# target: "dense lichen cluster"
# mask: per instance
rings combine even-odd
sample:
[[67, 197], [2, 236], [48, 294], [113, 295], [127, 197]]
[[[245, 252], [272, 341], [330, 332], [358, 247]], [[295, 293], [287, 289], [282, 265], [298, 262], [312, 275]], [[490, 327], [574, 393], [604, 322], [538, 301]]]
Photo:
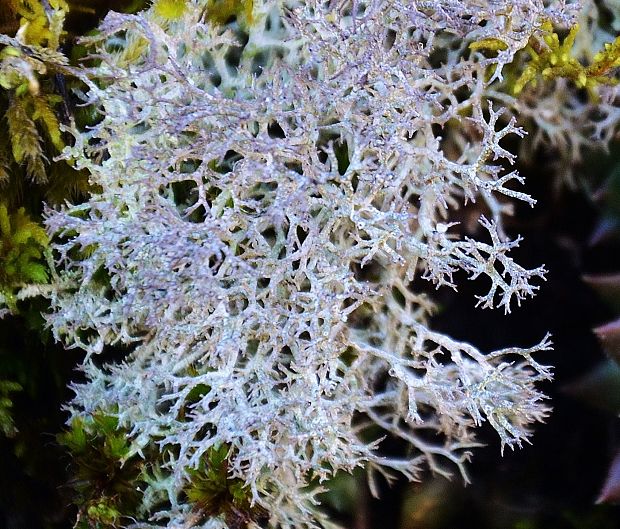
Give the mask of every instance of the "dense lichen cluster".
[[[545, 268], [523, 268], [510, 255], [519, 241], [508, 238], [502, 223], [517, 199], [534, 206], [535, 200], [517, 188], [522, 181], [507, 145], [535, 126], [536, 137], [564, 156], [579, 156], [580, 140], [605, 144], [617, 129], [615, 72], [617, 53], [615, 41], [583, 67], [576, 28], [579, 6], [562, 2], [394, 1], [158, 0], [138, 15], [108, 14], [96, 33], [83, 40], [97, 59], [82, 80], [89, 87], [84, 100], [100, 112], [100, 121], [83, 131], [75, 130], [62, 156], [91, 179], [88, 201], [47, 210], [46, 224], [54, 239], [55, 272], [48, 323], [57, 339], [87, 352], [82, 368], [86, 381], [74, 385], [75, 397], [69, 405], [71, 431], [63, 439], [75, 455], [86, 488], [78, 490], [82, 518], [96, 524], [175, 528], [314, 527], [330, 524], [315, 504], [320, 484], [338, 472], [365, 466], [370, 480], [399, 473], [416, 480], [424, 467], [446, 476], [458, 470], [465, 480], [476, 428], [486, 421], [498, 432], [503, 446], [518, 447], [531, 435], [531, 424], [544, 419], [549, 411], [536, 384], [552, 375], [531, 356], [550, 347], [548, 337], [532, 348], [509, 347], [488, 353], [431, 329], [428, 322], [434, 308], [423, 285], [456, 287], [462, 275], [487, 282], [477, 301], [482, 308], [503, 307], [505, 312], [537, 292]], [[468, 231], [455, 220], [465, 205], [477, 201], [481, 212], [477, 228]], [[409, 448], [386, 457], [380, 448], [388, 435]], [[91, 466], [88, 444], [107, 462]], [[117, 349], [116, 362], [100, 360], [111, 347]], [[584, 100], [578, 89], [585, 87], [598, 97]], [[112, 488], [137, 483], [131, 494]], [[558, 105], [559, 116], [547, 114], [546, 105]], [[87, 473], [109, 468], [105, 479]]]

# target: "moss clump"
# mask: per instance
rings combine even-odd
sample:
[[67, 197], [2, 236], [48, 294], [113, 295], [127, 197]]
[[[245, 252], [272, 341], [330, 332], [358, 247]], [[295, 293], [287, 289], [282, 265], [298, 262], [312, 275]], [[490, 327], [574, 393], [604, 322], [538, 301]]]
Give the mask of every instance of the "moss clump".
[[75, 491], [74, 502], [79, 508], [77, 528], [82, 529], [102, 529], [112, 527], [119, 527], [123, 517], [135, 515], [141, 502], [141, 487], [144, 464], [143, 460], [136, 456], [130, 457], [130, 442], [127, 431], [119, 427], [117, 417], [101, 412], [87, 418], [75, 417], [68, 430], [58, 436], [58, 442], [66, 447], [72, 456], [73, 468], [73, 478], [70, 484]]
[[209, 449], [198, 468], [187, 470], [191, 480], [185, 490], [188, 500], [194, 505], [194, 509], [205, 517], [222, 517], [231, 529], [246, 528], [250, 522], [259, 523], [267, 518], [268, 514], [262, 507], [252, 503], [252, 494], [241, 479], [230, 477], [228, 471], [228, 460], [230, 449], [229, 445], [224, 444]]

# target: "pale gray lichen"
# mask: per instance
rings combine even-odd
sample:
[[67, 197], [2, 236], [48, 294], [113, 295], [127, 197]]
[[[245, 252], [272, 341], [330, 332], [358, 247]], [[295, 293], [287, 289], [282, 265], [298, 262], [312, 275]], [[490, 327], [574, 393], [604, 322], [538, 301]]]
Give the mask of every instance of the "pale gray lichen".
[[[509, 308], [535, 293], [544, 268], [524, 269], [509, 256], [519, 240], [509, 241], [501, 226], [511, 200], [536, 201], [515, 187], [523, 178], [506, 168], [516, 157], [500, 145], [507, 135], [523, 136], [513, 98], [492, 92], [503, 70], [547, 18], [565, 27], [573, 23], [577, 5], [533, 0], [487, 1], [254, 1], [252, 23], [242, 29], [235, 21], [223, 27], [205, 20], [204, 1], [191, 1], [181, 20], [165, 22], [149, 11], [135, 15], [108, 14], [93, 42], [100, 58], [87, 98], [101, 110], [101, 123], [79, 135], [65, 155], [90, 172], [95, 192], [86, 203], [47, 211], [47, 226], [56, 239], [57, 290], [51, 295], [53, 313], [47, 317], [56, 338], [88, 352], [83, 366], [86, 382], [74, 385], [73, 417], [108, 409], [130, 433], [135, 454], [157, 444], [163, 455], [144, 493], [144, 520], [135, 527], [225, 527], [223, 518], [201, 519], [181, 495], [190, 475], [213, 446], [230, 445], [229, 473], [245, 482], [254, 500], [269, 512], [271, 527], [314, 527], [328, 523], [316, 508], [317, 481], [363, 464], [371, 475], [398, 472], [417, 480], [423, 467], [446, 476], [457, 470], [467, 479], [465, 465], [476, 442], [474, 429], [487, 420], [500, 434], [502, 446], [514, 447], [529, 439], [531, 423], [545, 419], [549, 409], [535, 384], [551, 376], [531, 355], [550, 346], [548, 338], [530, 349], [510, 348], [487, 353], [428, 328], [433, 303], [418, 287], [425, 280], [456, 288], [455, 272], [488, 279], [489, 290], [478, 297], [479, 306]], [[463, 236], [452, 220], [464, 202], [482, 200], [490, 218], [480, 218], [479, 240]], [[500, 36], [508, 48], [491, 58], [467, 48], [472, 41]], [[101, 365], [96, 356], [112, 344], [131, 349], [123, 362]], [[397, 458], [380, 453], [384, 436], [397, 437], [412, 448]]]

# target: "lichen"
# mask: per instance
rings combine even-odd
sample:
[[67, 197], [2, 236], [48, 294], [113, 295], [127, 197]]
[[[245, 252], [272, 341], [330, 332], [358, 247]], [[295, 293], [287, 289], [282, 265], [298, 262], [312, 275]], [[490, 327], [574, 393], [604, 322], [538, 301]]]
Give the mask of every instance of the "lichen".
[[[508, 238], [502, 222], [516, 200], [533, 206], [536, 200], [517, 188], [522, 182], [505, 138], [517, 140], [526, 134], [519, 123], [521, 103], [501, 87], [502, 75], [548, 19], [565, 28], [575, 25], [576, 9], [561, 2], [393, 2], [253, 1], [251, 18], [212, 20], [209, 1], [187, 1], [182, 17], [160, 17], [154, 7], [138, 15], [109, 14], [89, 42], [102, 62], [89, 74], [106, 81], [91, 84], [87, 99], [97, 104], [103, 119], [63, 151], [79, 170], [88, 170], [95, 190], [87, 202], [46, 211], [58, 269], [48, 322], [57, 339], [87, 352], [82, 368], [86, 381], [75, 385], [70, 409], [73, 419], [110, 408], [132, 445], [125, 457], [144, 457], [152, 467], [142, 490], [145, 506], [135, 527], [251, 527], [260, 522], [271, 527], [298, 528], [329, 525], [315, 503], [323, 482], [339, 471], [365, 466], [372, 484], [378, 474], [419, 479], [423, 468], [448, 477], [457, 470], [465, 480], [478, 426], [487, 421], [499, 434], [502, 448], [519, 446], [530, 438], [532, 424], [544, 420], [550, 410], [536, 384], [552, 376], [532, 355], [551, 346], [547, 336], [531, 348], [508, 347], [485, 354], [474, 346], [433, 330], [428, 321], [435, 308], [422, 284], [456, 288], [463, 276], [485, 279], [488, 288], [477, 297], [479, 307], [509, 310], [535, 294], [545, 274], [544, 267], [524, 268], [510, 257], [521, 238]], [[467, 233], [455, 220], [461, 207], [475, 200], [485, 213], [474, 233]], [[410, 447], [399, 455], [385, 456], [381, 443], [387, 435]], [[101, 364], [101, 352], [117, 345], [127, 352], [121, 361]], [[491, 56], [471, 42], [495, 43]]]

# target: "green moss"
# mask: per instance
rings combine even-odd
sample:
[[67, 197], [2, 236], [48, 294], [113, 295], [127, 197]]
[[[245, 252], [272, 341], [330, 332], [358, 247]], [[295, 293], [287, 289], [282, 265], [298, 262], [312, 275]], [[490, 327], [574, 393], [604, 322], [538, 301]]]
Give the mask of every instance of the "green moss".
[[66, 447], [72, 458], [73, 478], [70, 483], [74, 491], [74, 502], [79, 508], [78, 527], [85, 529], [100, 529], [119, 526], [124, 517], [133, 516], [137, 513], [141, 500], [140, 484], [143, 484], [142, 478], [146, 463], [136, 455], [130, 456], [131, 441], [126, 430], [119, 427], [117, 417], [103, 412], [100, 412], [86, 418], [76, 417], [72, 422], [69, 429], [57, 437], [58, 442]]
[[205, 517], [222, 517], [231, 529], [246, 527], [251, 521], [259, 524], [266, 519], [267, 513], [263, 508], [256, 504], [252, 505], [252, 497], [251, 492], [240, 479], [230, 477], [228, 471], [228, 461], [231, 450], [229, 445], [223, 444], [209, 449], [202, 460], [199, 467], [195, 469], [188, 469], [190, 482], [185, 489], [185, 494], [196, 512], [200, 513]]
[[44, 283], [48, 281], [48, 270], [43, 261], [43, 256], [50, 243], [45, 230], [28, 216], [23, 207], [14, 212], [10, 212], [4, 203], [0, 203], [0, 292], [5, 298], [11, 310], [16, 310], [15, 303], [15, 290], [23, 283]]
[[210, 22], [216, 25], [223, 25], [229, 23], [232, 19], [236, 19], [242, 29], [246, 29], [253, 24], [253, 0], [209, 0], [205, 10], [205, 19]]
[[[578, 25], [573, 26], [565, 38], [561, 40], [559, 36], [554, 30], [551, 21], [546, 21], [542, 24], [543, 38], [533, 36], [526, 47], [516, 56], [529, 55], [522, 70], [516, 71], [523, 62], [516, 60], [508, 66], [504, 82], [513, 95], [519, 95], [527, 85], [536, 86], [538, 82], [562, 78], [571, 80], [577, 88], [583, 88], [587, 90], [592, 100], [597, 102], [598, 98], [596, 90], [600, 85], [615, 85], [619, 81], [614, 77], [615, 69], [620, 66], [620, 37], [604, 45], [604, 49], [595, 55], [591, 65], [583, 65], [573, 53], [574, 43], [580, 29]], [[470, 49], [494, 53], [508, 48], [507, 44], [499, 38], [487, 38], [469, 44]]]
[[10, 393], [21, 391], [22, 389], [21, 385], [15, 382], [4, 380], [0, 380], [0, 433], [4, 434], [5, 436], [10, 437], [17, 433], [12, 417], [11, 412], [13, 405], [13, 403], [10, 397]]
[[154, 12], [160, 17], [166, 20], [177, 20], [181, 18], [185, 12], [187, 7], [187, 2], [184, 0], [156, 0], [153, 5]]

